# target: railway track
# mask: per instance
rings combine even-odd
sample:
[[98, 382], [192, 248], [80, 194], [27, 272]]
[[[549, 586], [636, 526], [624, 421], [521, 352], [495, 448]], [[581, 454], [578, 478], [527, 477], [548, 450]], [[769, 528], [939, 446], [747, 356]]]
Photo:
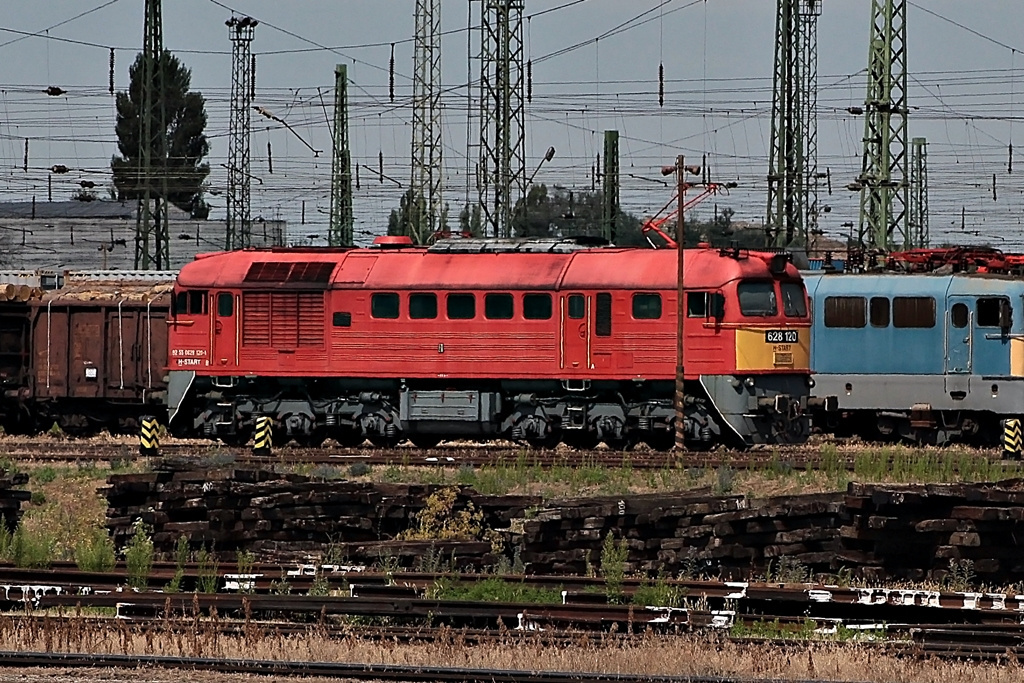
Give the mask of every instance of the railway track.
[[[638, 450], [625, 452], [606, 449], [578, 450], [537, 450], [507, 445], [465, 445], [420, 449], [414, 447], [378, 448], [306, 448], [290, 445], [276, 449], [269, 456], [257, 456], [247, 447], [233, 447], [219, 444], [175, 442], [161, 445], [160, 456], [205, 465], [315, 465], [348, 469], [356, 464], [387, 466], [423, 467], [517, 467], [549, 469], [559, 467], [621, 467], [637, 469], [708, 468], [803, 470], [832, 469], [856, 470], [858, 455], [856, 446], [848, 444], [808, 445], [753, 449], [748, 451], [685, 452]], [[44, 462], [124, 462], [139, 459], [138, 445], [131, 439], [117, 442], [92, 440], [50, 441], [9, 439], [0, 442], [0, 458]], [[920, 450], [921, 457], [948, 458], [954, 470], [959, 466], [956, 460], [963, 457], [982, 458], [994, 463], [1002, 460], [1002, 452], [995, 449], [952, 450]]]

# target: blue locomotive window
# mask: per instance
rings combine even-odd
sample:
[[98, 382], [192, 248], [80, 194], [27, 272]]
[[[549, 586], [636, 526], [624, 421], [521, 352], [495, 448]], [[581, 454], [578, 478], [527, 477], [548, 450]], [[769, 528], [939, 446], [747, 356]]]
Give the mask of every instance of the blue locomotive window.
[[525, 294], [523, 298], [523, 318], [530, 320], [546, 320], [552, 318], [552, 298], [550, 294], [542, 293], [537, 293], [533, 294]]
[[437, 317], [437, 298], [435, 294], [431, 293], [419, 293], [415, 294], [411, 294], [409, 300], [409, 315], [411, 319], [433, 319]]
[[1000, 297], [986, 297], [977, 299], [976, 310], [977, 325], [980, 327], [1000, 327], [1000, 311], [1002, 303], [1007, 300]]
[[583, 295], [577, 294], [573, 294], [568, 297], [568, 317], [571, 319], [583, 319], [585, 316], [585, 299]]
[[512, 318], [514, 312], [512, 295], [505, 293], [485, 294], [485, 318], [492, 319], [506, 320]]
[[888, 327], [890, 322], [890, 302], [888, 298], [884, 297], [872, 297], [870, 300], [870, 322], [872, 327], [883, 328]]
[[633, 295], [632, 304], [632, 314], [634, 319], [660, 319], [662, 315], [662, 300], [660, 294], [654, 293], [637, 293]]
[[753, 317], [764, 317], [777, 315], [778, 309], [774, 282], [768, 281], [766, 282], [742, 282], [738, 285], [737, 290], [741, 312], [744, 316]]
[[862, 297], [826, 297], [824, 304], [824, 323], [826, 327], [835, 328], [863, 328], [866, 324], [866, 300]]
[[472, 294], [448, 294], [446, 302], [447, 316], [449, 320], [465, 320], [472, 319], [476, 316], [475, 307], [475, 296]]
[[788, 282], [781, 283], [781, 291], [785, 315], [789, 317], [807, 317], [807, 307], [804, 289], [802, 283]]
[[612, 295], [609, 293], [599, 293], [596, 297], [596, 309], [595, 332], [596, 336], [603, 337], [610, 337], [612, 333]]
[[956, 303], [951, 309], [950, 315], [951, 317], [951, 322], [954, 328], [961, 329], [966, 328], [969, 322], [969, 310], [967, 305], [963, 303]]
[[897, 328], [931, 328], [935, 326], [935, 299], [931, 297], [895, 297], [893, 301], [892, 314], [893, 325]]
[[399, 295], [396, 293], [374, 293], [371, 298], [371, 317], [379, 319], [397, 319], [399, 316]]

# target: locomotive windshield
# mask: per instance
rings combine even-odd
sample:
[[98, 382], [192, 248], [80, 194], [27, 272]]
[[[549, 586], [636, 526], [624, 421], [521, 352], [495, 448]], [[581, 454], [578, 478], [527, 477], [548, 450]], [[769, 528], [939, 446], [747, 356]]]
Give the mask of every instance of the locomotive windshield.
[[737, 288], [739, 304], [742, 315], [750, 317], [766, 317], [778, 315], [778, 308], [774, 282], [770, 281], [749, 281], [740, 283]]
[[803, 285], [795, 282], [785, 282], [781, 284], [781, 292], [783, 303], [784, 312], [787, 317], [807, 317], [807, 308]]

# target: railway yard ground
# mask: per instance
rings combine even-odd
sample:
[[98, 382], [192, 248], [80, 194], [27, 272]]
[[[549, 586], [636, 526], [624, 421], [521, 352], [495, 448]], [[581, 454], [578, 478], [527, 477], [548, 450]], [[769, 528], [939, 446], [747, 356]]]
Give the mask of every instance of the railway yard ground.
[[[453, 445], [429, 451], [277, 448], [271, 456], [199, 442], [166, 440], [159, 458], [139, 458], [135, 439], [105, 436], [79, 441], [50, 437], [1, 437], [0, 460], [7, 472], [0, 496], [21, 490], [20, 531], [0, 537], [0, 679], [19, 681], [171, 681], [183, 670], [200, 682], [256, 680], [560, 681], [807, 680], [850, 681], [1015, 681], [1024, 676], [1024, 591], [1014, 559], [990, 548], [1024, 508], [1021, 465], [996, 451], [881, 446], [828, 440], [797, 448], [678, 455], [646, 451], [532, 451], [510, 446]], [[899, 542], [908, 537], [891, 505], [897, 494], [901, 505], [921, 507], [910, 527], [945, 539], [921, 567], [874, 562], [885, 544], [876, 531], [887, 527]], [[310, 522], [335, 506], [332, 489], [362, 501], [335, 521], [351, 525], [312, 551]], [[191, 529], [212, 539], [233, 523], [254, 541], [246, 550], [228, 550], [222, 541], [183, 548], [171, 542]], [[687, 543], [713, 556], [717, 546], [742, 557], [698, 563], [666, 551], [693, 528]], [[868, 559], [862, 574], [829, 567], [826, 555]], [[525, 550], [488, 565], [511, 537]], [[373, 530], [355, 524], [363, 509], [379, 511]], [[128, 517], [152, 518], [142, 535]], [[670, 572], [640, 571], [664, 561]], [[523, 517], [522, 528], [496, 522]], [[513, 536], [489, 535], [489, 524]]]

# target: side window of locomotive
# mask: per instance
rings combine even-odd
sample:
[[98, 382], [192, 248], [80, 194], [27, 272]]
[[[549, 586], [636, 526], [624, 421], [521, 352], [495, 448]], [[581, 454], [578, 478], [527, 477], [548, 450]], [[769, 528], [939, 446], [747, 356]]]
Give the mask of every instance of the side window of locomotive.
[[741, 314], [748, 317], [765, 317], [777, 315], [778, 309], [774, 282], [768, 281], [764, 282], [741, 282], [737, 288]]
[[513, 298], [512, 294], [502, 293], [485, 294], [485, 318], [495, 320], [505, 320], [512, 319], [514, 313]]
[[612, 333], [612, 295], [609, 293], [599, 293], [596, 297], [596, 309], [595, 332], [596, 336], [601, 337], [610, 337]]
[[831, 296], [825, 298], [824, 309], [824, 323], [826, 327], [835, 328], [864, 328], [866, 324], [866, 300], [862, 297], [841, 297]]
[[233, 295], [229, 293], [219, 293], [217, 296], [217, 315], [220, 317], [229, 317], [233, 315]]
[[332, 316], [332, 323], [333, 327], [351, 327], [351, 312], [334, 312]]
[[635, 293], [632, 299], [632, 315], [634, 319], [642, 320], [649, 319], [660, 319], [662, 316], [662, 302], [661, 295], [656, 293]]
[[416, 293], [409, 296], [409, 317], [412, 319], [435, 319], [437, 316], [437, 298], [435, 294], [431, 293]]
[[568, 297], [568, 317], [571, 319], [583, 319], [585, 316], [585, 296], [578, 294], [573, 294]]
[[687, 312], [687, 317], [694, 318], [706, 318], [708, 315], [708, 302], [709, 292], [690, 292], [686, 294]]
[[523, 318], [530, 320], [546, 320], [552, 318], [552, 298], [550, 294], [542, 293], [537, 293], [533, 294], [525, 294], [523, 298]]
[[931, 328], [935, 326], [935, 315], [936, 307], [934, 297], [895, 297], [893, 300], [892, 315], [893, 326], [897, 328]]
[[447, 318], [450, 320], [467, 320], [472, 319], [476, 316], [475, 305], [475, 295], [471, 294], [448, 294], [446, 301], [446, 306]]
[[951, 318], [951, 323], [954, 328], [961, 329], [967, 327], [969, 320], [969, 309], [967, 305], [963, 303], [957, 303], [952, 306], [950, 314]]
[[869, 312], [870, 322], [872, 327], [881, 328], [885, 328], [889, 326], [890, 320], [890, 300], [886, 297], [873, 297], [870, 299]]
[[399, 316], [399, 295], [396, 293], [374, 293], [371, 298], [371, 317], [378, 319], [397, 319]]
[[977, 299], [976, 308], [976, 319], [978, 327], [1000, 327], [1000, 309], [1007, 300], [1001, 297], [986, 297]]
[[178, 292], [175, 298], [174, 305], [175, 314], [180, 315], [200, 315], [206, 313], [206, 308], [207, 292], [203, 290], [184, 290]]
[[802, 318], [807, 316], [807, 304], [803, 285], [801, 283], [789, 282], [785, 282], [781, 284], [781, 290], [784, 312], [787, 317], [797, 317]]

